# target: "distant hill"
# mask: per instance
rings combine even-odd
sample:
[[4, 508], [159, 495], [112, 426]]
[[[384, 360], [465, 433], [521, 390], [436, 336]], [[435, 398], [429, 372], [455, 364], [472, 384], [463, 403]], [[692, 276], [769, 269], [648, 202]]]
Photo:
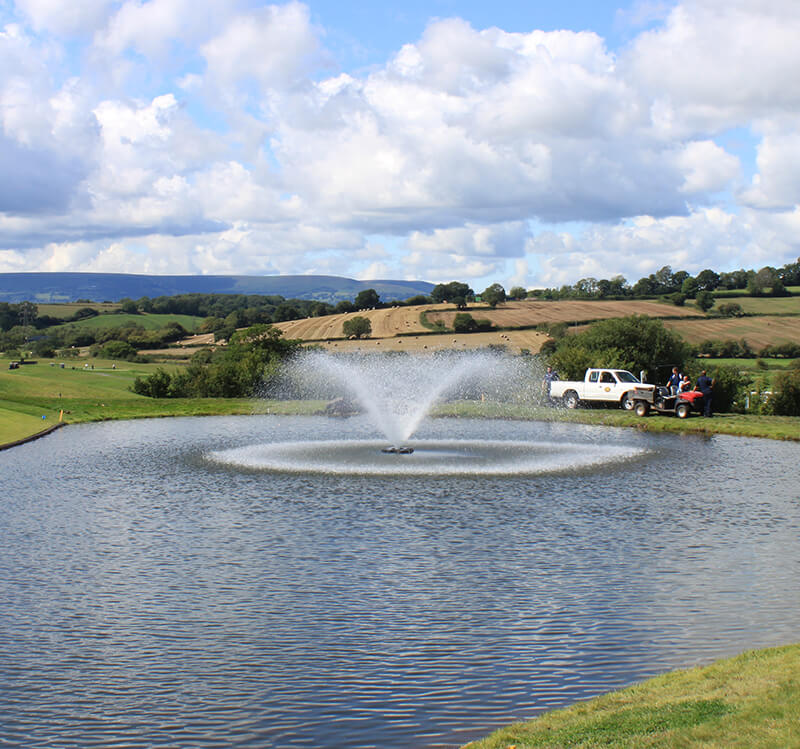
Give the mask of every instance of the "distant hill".
[[25, 272], [19, 273], [0, 273], [0, 301], [16, 303], [26, 301], [42, 303], [73, 302], [84, 298], [95, 302], [116, 301], [125, 298], [137, 299], [146, 296], [151, 298], [191, 293], [278, 295], [288, 298], [315, 300], [333, 303], [343, 300], [352, 300], [362, 290], [372, 288], [378, 293], [382, 301], [403, 300], [419, 294], [430, 294], [435, 285], [421, 281], [381, 280], [360, 281], [343, 277], [302, 275], [292, 276], [214, 276], [150, 275], [58, 272]]

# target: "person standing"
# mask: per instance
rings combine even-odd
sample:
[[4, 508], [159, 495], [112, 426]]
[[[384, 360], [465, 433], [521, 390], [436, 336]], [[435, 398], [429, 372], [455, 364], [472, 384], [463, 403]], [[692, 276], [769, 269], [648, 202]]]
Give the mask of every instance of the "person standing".
[[712, 417], [713, 388], [713, 382], [711, 378], [707, 376], [706, 370], [703, 370], [697, 380], [697, 388], [703, 395], [703, 415], [706, 417]]
[[542, 385], [543, 395], [548, 402], [550, 399], [550, 395], [552, 382], [559, 380], [558, 374], [553, 370], [552, 366], [547, 365]]
[[667, 382], [666, 385], [669, 389], [671, 395], [677, 395], [679, 391], [680, 386], [682, 379], [677, 367], [673, 367], [672, 373]]

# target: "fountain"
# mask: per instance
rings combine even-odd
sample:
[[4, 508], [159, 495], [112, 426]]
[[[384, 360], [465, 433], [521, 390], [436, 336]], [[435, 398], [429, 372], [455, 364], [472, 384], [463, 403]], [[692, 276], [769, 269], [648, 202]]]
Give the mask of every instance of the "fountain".
[[[633, 457], [643, 451], [627, 447], [560, 441], [556, 443], [487, 439], [480, 435], [479, 420], [458, 419], [458, 437], [430, 439], [417, 435], [433, 408], [444, 400], [475, 401], [527, 404], [537, 401], [542, 376], [537, 364], [529, 359], [483, 352], [418, 355], [402, 354], [334, 355], [316, 351], [303, 353], [287, 365], [278, 381], [272, 383], [265, 395], [274, 398], [311, 398], [336, 402], [335, 415], [346, 416], [361, 414], [341, 429], [341, 438], [273, 442], [213, 452], [210, 457], [217, 462], [258, 470], [322, 473], [432, 475], [478, 474], [491, 475], [535, 474], [579, 469]], [[363, 432], [382, 435], [382, 439], [365, 439]]]

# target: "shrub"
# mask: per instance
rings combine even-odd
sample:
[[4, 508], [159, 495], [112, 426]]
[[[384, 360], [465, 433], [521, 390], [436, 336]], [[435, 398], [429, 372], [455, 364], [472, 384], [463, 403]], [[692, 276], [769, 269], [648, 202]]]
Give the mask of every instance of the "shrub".
[[675, 292], [667, 296], [667, 297], [673, 305], [678, 306], [684, 306], [687, 299], [687, 295], [681, 292]]
[[124, 341], [114, 340], [103, 345], [101, 352], [107, 358], [115, 359], [132, 360], [136, 358], [137, 354], [136, 350], [129, 343]]
[[695, 304], [701, 311], [706, 312], [712, 308], [715, 303], [713, 293], [709, 291], [698, 291], [695, 301]]
[[371, 324], [368, 318], [361, 316], [355, 316], [350, 318], [343, 323], [343, 332], [346, 337], [354, 337], [356, 338], [369, 337], [372, 331]]
[[800, 369], [793, 368], [777, 375], [773, 385], [773, 395], [770, 401], [773, 411], [776, 415], [795, 416], [800, 416]]
[[733, 302], [729, 303], [724, 303], [719, 305], [716, 310], [719, 315], [729, 317], [740, 317], [744, 315], [744, 311], [740, 304]]
[[468, 313], [460, 312], [455, 315], [453, 322], [453, 331], [457, 333], [469, 333], [474, 332], [477, 328], [477, 324], [472, 315]]
[[749, 376], [741, 374], [737, 368], [730, 366], [719, 366], [708, 372], [713, 381], [713, 410], [719, 412], [729, 412], [733, 410], [743, 410], [746, 396], [751, 382]]

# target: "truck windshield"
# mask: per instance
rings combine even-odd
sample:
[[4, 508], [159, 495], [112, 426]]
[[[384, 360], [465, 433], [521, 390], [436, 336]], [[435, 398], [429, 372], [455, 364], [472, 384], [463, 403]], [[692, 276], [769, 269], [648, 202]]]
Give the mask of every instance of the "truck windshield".
[[634, 376], [634, 375], [627, 371], [616, 371], [615, 373], [619, 381], [625, 383], [639, 383], [639, 379]]

